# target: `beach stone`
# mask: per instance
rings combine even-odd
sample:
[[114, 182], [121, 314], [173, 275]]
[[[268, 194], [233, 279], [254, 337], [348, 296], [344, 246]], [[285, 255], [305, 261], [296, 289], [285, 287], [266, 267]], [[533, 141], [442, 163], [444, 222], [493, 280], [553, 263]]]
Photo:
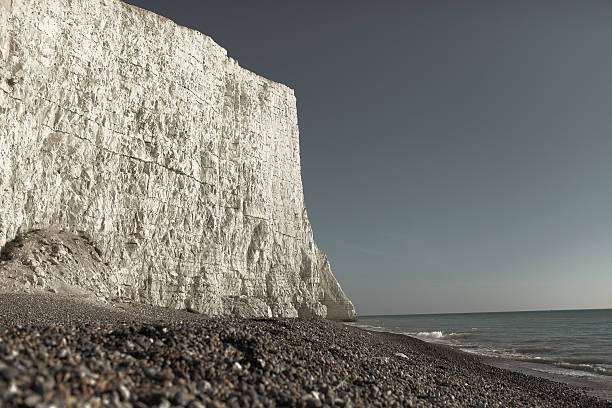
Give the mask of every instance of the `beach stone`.
[[24, 404], [29, 407], [33, 407], [37, 405], [41, 400], [41, 396], [39, 395], [30, 395], [24, 399]]
[[129, 390], [125, 385], [122, 384], [118, 386], [118, 390], [121, 397], [123, 401], [129, 401], [130, 399], [131, 394]]
[[[298, 123], [294, 90], [243, 69], [211, 38], [155, 14], [116, 0], [41, 1], [27, 0], [0, 1], [0, 219], [0, 248], [6, 245], [0, 270], [0, 291], [48, 291], [106, 301], [129, 301], [195, 311], [212, 316], [277, 317], [318, 316], [342, 320], [355, 320], [355, 310], [334, 277], [327, 256], [316, 246], [304, 202], [301, 178]], [[26, 250], [29, 239], [41, 244], [31, 246], [31, 256], [22, 258], [10, 255]]]
[[66, 358], [68, 357], [70, 353], [69, 349], [64, 347], [59, 350], [58, 351], [56, 355], [57, 358], [62, 359]]
[[188, 396], [186, 392], [182, 390], [178, 390], [174, 395], [172, 399], [172, 402], [176, 405], [182, 406], [186, 406], [189, 402], [189, 400]]
[[19, 375], [19, 371], [17, 369], [10, 367], [6, 367], [1, 369], [0, 370], [0, 378], [1, 378], [8, 382]]

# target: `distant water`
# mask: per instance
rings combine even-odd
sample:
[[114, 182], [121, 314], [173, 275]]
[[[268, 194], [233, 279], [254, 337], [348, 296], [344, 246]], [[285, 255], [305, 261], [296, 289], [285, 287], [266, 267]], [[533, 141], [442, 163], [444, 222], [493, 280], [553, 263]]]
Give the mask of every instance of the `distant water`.
[[361, 316], [355, 325], [370, 329], [405, 334], [427, 341], [449, 345], [467, 352], [492, 357], [498, 357], [525, 362], [538, 363], [542, 370], [550, 373], [573, 376], [605, 376], [612, 382], [612, 309], [604, 310], [583, 310], [450, 314], [375, 316]]

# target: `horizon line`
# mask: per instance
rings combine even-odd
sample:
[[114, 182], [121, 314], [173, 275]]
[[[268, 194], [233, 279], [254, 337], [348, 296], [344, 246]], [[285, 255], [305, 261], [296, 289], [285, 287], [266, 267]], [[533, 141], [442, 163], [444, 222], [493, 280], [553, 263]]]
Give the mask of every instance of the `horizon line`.
[[589, 311], [612, 310], [612, 307], [606, 307], [602, 308], [597, 307], [593, 308], [565, 309], [547, 309], [525, 310], [517, 310], [495, 311], [467, 312], [453, 312], [431, 313], [415, 313], [393, 314], [374, 314], [362, 315], [358, 314], [358, 318], [361, 317], [384, 317], [407, 316], [430, 315], [448, 315], [471, 314], [483, 314], [506, 313], [546, 312], [573, 311]]

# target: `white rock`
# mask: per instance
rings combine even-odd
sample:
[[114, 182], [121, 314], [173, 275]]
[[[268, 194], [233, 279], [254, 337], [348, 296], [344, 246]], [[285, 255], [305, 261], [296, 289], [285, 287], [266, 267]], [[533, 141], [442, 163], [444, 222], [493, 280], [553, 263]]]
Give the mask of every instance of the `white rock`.
[[326, 255], [315, 246], [303, 199], [296, 104], [293, 90], [243, 69], [213, 39], [154, 14], [116, 0], [37, 1], [33, 0], [0, 0], [0, 247], [20, 232], [51, 227], [85, 233], [102, 252], [102, 259], [112, 267], [114, 286], [108, 290], [136, 301], [179, 308], [189, 307], [210, 315], [275, 316], [325, 316], [349, 321], [357, 316], [352, 305], [333, 276]]

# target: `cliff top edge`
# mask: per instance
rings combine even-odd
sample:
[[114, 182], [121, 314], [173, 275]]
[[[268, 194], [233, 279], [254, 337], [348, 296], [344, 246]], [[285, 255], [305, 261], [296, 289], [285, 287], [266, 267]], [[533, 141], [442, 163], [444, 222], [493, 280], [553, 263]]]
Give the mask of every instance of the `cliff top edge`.
[[[196, 29], [185, 26], [178, 23], [170, 18], [164, 16], [138, 6], [127, 3], [123, 0], [102, 0], [105, 1], [119, 3], [133, 11], [149, 17], [153, 17], [159, 19], [175, 26], [180, 29], [186, 30], [191, 33], [203, 37], [209, 41], [225, 55], [229, 62], [234, 64], [256, 77], [267, 82], [272, 85], [278, 86], [287, 90], [291, 94], [295, 97], [295, 90], [283, 83], [272, 80], [240, 65], [238, 60], [228, 55], [227, 49], [222, 46], [218, 43], [210, 36]], [[8, 0], [0, 0], [4, 2]]]

